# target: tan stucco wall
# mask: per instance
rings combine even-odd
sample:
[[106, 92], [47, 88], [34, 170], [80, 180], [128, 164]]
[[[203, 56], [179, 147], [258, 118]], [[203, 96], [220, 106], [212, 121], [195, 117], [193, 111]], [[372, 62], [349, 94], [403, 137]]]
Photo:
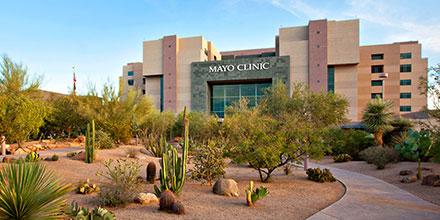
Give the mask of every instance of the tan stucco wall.
[[154, 106], [158, 109], [160, 109], [160, 76], [148, 76], [146, 82], [146, 94], [153, 100]]
[[359, 19], [354, 20], [336, 21], [328, 21], [328, 31], [327, 35], [328, 43], [328, 51], [327, 56], [329, 65], [344, 64], [354, 64], [359, 63]]
[[[134, 90], [132, 89], [138, 90], [138, 92], [142, 93], [142, 90], [146, 87], [144, 87], [142, 79], [143, 77], [142, 72], [143, 64], [139, 62], [135, 63], [130, 63], [126, 65], [123, 66], [122, 75], [120, 84], [122, 84], [122, 97], [124, 98], [129, 90]], [[134, 85], [129, 87], [128, 82], [129, 78], [134, 80]], [[128, 71], [133, 71], [135, 75], [131, 76], [128, 76]]]
[[157, 75], [162, 74], [162, 39], [158, 39], [160, 40], [144, 41], [143, 44], [143, 74], [146, 75]]
[[353, 121], [357, 121], [357, 111], [358, 107], [357, 102], [358, 93], [357, 82], [357, 65], [339, 65], [335, 67], [335, 93], [342, 95], [349, 101], [349, 107], [348, 111], [347, 118]]
[[295, 82], [301, 82], [307, 84], [309, 80], [308, 75], [309, 70], [308, 69], [308, 26], [300, 26], [302, 27], [280, 28], [279, 31], [279, 50], [280, 56], [290, 56], [290, 72], [291, 86]]

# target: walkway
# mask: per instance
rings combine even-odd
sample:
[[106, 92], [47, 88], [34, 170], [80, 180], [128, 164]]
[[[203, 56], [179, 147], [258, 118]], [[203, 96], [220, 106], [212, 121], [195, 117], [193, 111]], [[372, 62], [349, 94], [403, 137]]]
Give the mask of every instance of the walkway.
[[310, 217], [309, 220], [334, 219], [399, 219], [435, 219], [440, 220], [440, 206], [435, 205], [419, 198], [395, 186], [373, 177], [353, 172], [321, 165], [312, 164], [313, 167], [329, 168], [335, 177], [343, 183], [346, 187], [346, 193], [340, 200]]

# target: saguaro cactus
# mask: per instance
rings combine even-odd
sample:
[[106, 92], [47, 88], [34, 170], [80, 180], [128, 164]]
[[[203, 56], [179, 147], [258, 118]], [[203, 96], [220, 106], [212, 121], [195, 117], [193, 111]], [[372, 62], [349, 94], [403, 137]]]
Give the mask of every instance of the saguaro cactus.
[[189, 121], [185, 106], [183, 115], [184, 135], [184, 140], [182, 148], [182, 156], [179, 158], [177, 150], [175, 147], [167, 150], [163, 153], [161, 162], [160, 179], [161, 184], [160, 189], [156, 186], [154, 187], [156, 195], [160, 195], [161, 192], [165, 190], [170, 190], [178, 195], [182, 190], [186, 177], [187, 160], [189, 145]]
[[85, 151], [85, 162], [88, 163], [93, 163], [93, 162], [95, 158], [95, 125], [94, 120], [92, 120], [91, 125], [90, 127], [90, 124], [87, 124], [86, 136]]

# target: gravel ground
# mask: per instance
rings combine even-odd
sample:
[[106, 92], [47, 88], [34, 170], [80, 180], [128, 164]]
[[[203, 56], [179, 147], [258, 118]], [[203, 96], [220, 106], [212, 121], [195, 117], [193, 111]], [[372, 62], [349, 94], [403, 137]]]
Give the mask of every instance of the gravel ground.
[[[331, 158], [326, 158], [316, 163], [325, 164], [334, 167], [356, 172], [375, 177], [389, 183], [394, 185], [415, 195], [425, 200], [435, 204], [440, 205], [440, 187], [436, 187], [428, 186], [421, 185], [421, 179], [413, 183], [400, 183], [401, 177], [398, 173], [402, 170], [411, 170], [416, 176], [417, 168], [417, 162], [403, 162], [388, 164], [385, 169], [381, 170], [377, 170], [375, 166], [367, 163], [363, 161], [354, 161], [342, 163], [334, 163]], [[423, 171], [423, 176], [430, 174], [440, 174], [440, 164], [436, 163], [422, 163], [422, 167], [432, 169], [432, 171]]]
[[[268, 188], [269, 194], [266, 198], [258, 202], [256, 206], [251, 208], [246, 206], [244, 192], [249, 180], [258, 180], [257, 172], [251, 168], [231, 164], [226, 170], [226, 177], [235, 179], [238, 183], [240, 190], [240, 196], [235, 198], [225, 197], [213, 194], [211, 186], [203, 185], [198, 182], [188, 181], [185, 185], [183, 192], [178, 198], [185, 206], [186, 214], [181, 216], [159, 212], [157, 204], [147, 205], [130, 204], [124, 208], [110, 208], [116, 215], [117, 219], [212, 219], [304, 219], [333, 203], [343, 196], [345, 188], [339, 182], [331, 183], [317, 183], [307, 180], [305, 173], [300, 168], [294, 169], [291, 175], [287, 176], [280, 171], [274, 175], [272, 182], [264, 184], [256, 181], [256, 187], [262, 185]], [[55, 162], [43, 162], [66, 182], [76, 184], [80, 181], [88, 178], [94, 183], [101, 185], [106, 182], [102, 177], [96, 176], [96, 171], [104, 171], [103, 161], [110, 158], [115, 159], [125, 157], [127, 149], [136, 146], [122, 146], [116, 149], [98, 151], [98, 160], [92, 164], [87, 164], [81, 161], [72, 160], [66, 157], [64, 153], [60, 153], [60, 160]], [[96, 205], [96, 195], [79, 195], [72, 192], [68, 197], [69, 202], [73, 200], [84, 206], [92, 207]], [[153, 161], [158, 162], [157, 158], [146, 156], [140, 153], [141, 158], [132, 160], [137, 160], [143, 165], [140, 175], [145, 177], [145, 169], [148, 162]], [[145, 192], [153, 192], [153, 184], [142, 184], [138, 190]]]

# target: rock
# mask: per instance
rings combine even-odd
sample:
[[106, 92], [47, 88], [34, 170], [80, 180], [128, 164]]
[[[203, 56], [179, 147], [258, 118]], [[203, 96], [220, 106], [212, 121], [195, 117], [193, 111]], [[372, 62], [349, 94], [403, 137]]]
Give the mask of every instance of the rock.
[[408, 175], [412, 175], [413, 173], [413, 171], [409, 170], [401, 170], [399, 173], [399, 175], [404, 176]]
[[415, 176], [408, 177], [406, 176], [404, 177], [402, 177], [401, 182], [404, 183], [412, 183], [417, 181], [417, 177]]
[[154, 194], [150, 193], [140, 193], [135, 197], [134, 201], [135, 203], [139, 203], [143, 205], [152, 204], [150, 203], [155, 203], [159, 202], [158, 198]]
[[78, 142], [81, 143], [85, 143], [85, 141], [86, 137], [84, 136], [78, 136], [77, 139]]
[[432, 173], [432, 168], [426, 167], [422, 167], [422, 170], [425, 171], [431, 171]]
[[5, 156], [2, 161], [4, 163], [10, 163], [14, 161], [14, 158], [13, 157]]
[[434, 182], [433, 186], [436, 187], [440, 187], [440, 180], [439, 180], [435, 182]]
[[85, 159], [85, 153], [86, 152], [83, 151], [79, 152], [72, 157], [72, 159], [76, 160], [80, 160], [84, 161]]
[[434, 184], [440, 180], [440, 175], [430, 174], [431, 175], [424, 176], [422, 181], [422, 185], [434, 186]]
[[213, 187], [213, 192], [216, 194], [227, 196], [231, 196], [238, 197], [239, 195], [239, 191], [238, 186], [236, 181], [232, 179], [220, 179], [216, 181]]

